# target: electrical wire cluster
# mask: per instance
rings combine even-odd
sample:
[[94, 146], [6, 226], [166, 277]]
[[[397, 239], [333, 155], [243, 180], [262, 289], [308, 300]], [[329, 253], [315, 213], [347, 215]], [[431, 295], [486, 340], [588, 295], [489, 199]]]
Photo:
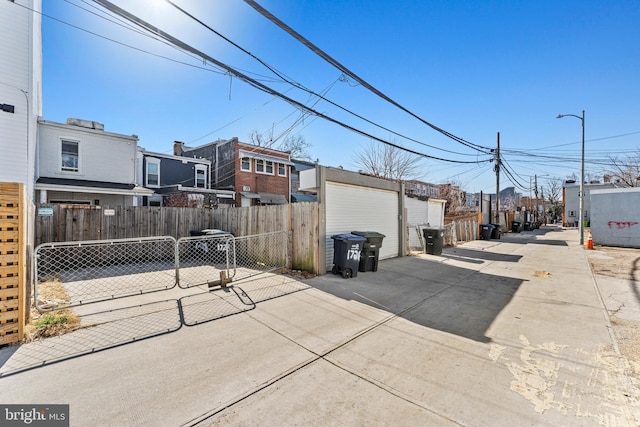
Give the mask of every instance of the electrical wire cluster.
[[[319, 118], [369, 139], [439, 163], [444, 168], [465, 168], [458, 176], [473, 174], [471, 180], [491, 171], [485, 164], [493, 161], [495, 172], [503, 172], [511, 183], [520, 190], [529, 190], [526, 180], [512, 165], [518, 165], [518, 169], [540, 172], [542, 168], [548, 168], [579, 164], [580, 160], [575, 150], [560, 149], [576, 143], [562, 144], [528, 150], [502, 148], [497, 162], [492, 148], [469, 141], [441, 128], [413, 112], [379, 90], [261, 6], [254, 0], [243, 0], [246, 4], [338, 70], [340, 74], [328, 87], [319, 92], [305, 86], [224, 35], [203, 20], [171, 0], [164, 0], [179, 12], [260, 64], [270, 75], [259, 74], [234, 67], [196, 48], [106, 0], [78, 0], [87, 6], [83, 6], [70, 0], [64, 0], [69, 4], [111, 23], [168, 46], [189, 57], [194, 62], [189, 62], [162, 55], [122, 42], [52, 16], [43, 14], [48, 18], [136, 51], [194, 68], [240, 80], [252, 87], [273, 96], [265, 105], [276, 99], [289, 103], [295, 109], [279, 122], [287, 120], [297, 113], [297, 117], [284, 131], [272, 136], [272, 142], [283, 139], [300, 126], [307, 126]], [[370, 119], [328, 98], [328, 94], [338, 81], [352, 86], [362, 86], [377, 96], [440, 134], [472, 151], [468, 153], [438, 147], [424, 142]], [[401, 144], [380, 138], [356, 126], [322, 112], [317, 108], [320, 102], [326, 103], [369, 125], [393, 135], [404, 141], [414, 143], [431, 150], [429, 153], [406, 147]], [[588, 150], [584, 163], [603, 170], [614, 165], [611, 155], [625, 156], [638, 155], [638, 152], [607, 150]], [[309, 97], [304, 103], [288, 94], [293, 89], [301, 91]], [[625, 134], [589, 140], [591, 142], [639, 134], [640, 131]], [[266, 83], [285, 83], [290, 87], [280, 92]], [[229, 123], [192, 141], [203, 139], [243, 117]], [[452, 158], [433, 154], [433, 150], [458, 157]], [[459, 157], [473, 157], [473, 160], [461, 160]]]
[[[343, 82], [356, 81], [387, 101], [418, 119], [436, 131], [473, 150], [477, 153], [463, 153], [438, 147], [413, 138], [367, 118], [362, 115], [327, 98], [326, 91], [319, 93], [302, 85], [219, 32], [194, 15], [170, 0], [164, 0], [182, 13], [228, 43], [245, 53], [265, 67], [274, 77], [262, 76], [235, 68], [199, 50], [106, 0], [93, 0], [105, 10], [96, 11], [89, 9], [89, 1], [80, 0], [87, 8], [69, 0], [64, 0], [68, 3], [109, 22], [174, 48], [198, 60], [199, 64], [195, 64], [162, 55], [105, 36], [49, 15], [43, 14], [43, 16], [137, 51], [191, 67], [202, 69], [241, 80], [253, 87], [288, 103], [302, 114], [288, 130], [290, 131], [306, 117], [311, 116], [324, 119], [350, 131], [375, 141], [392, 146], [420, 157], [437, 161], [458, 164], [474, 164], [485, 163], [491, 160], [488, 156], [490, 149], [470, 142], [434, 125], [403, 107], [342, 66], [344, 70], [336, 80]], [[367, 131], [321, 112], [312, 107], [320, 101], [325, 102], [345, 112], [354, 117], [400, 138], [405, 141], [412, 142], [431, 149], [461, 156], [475, 157], [473, 160], [462, 160], [440, 156], [406, 147], [399, 143], [391, 142], [374, 135]], [[310, 106], [269, 86], [264, 82], [283, 82], [312, 96], [314, 101]], [[281, 136], [286, 135], [286, 130]]]

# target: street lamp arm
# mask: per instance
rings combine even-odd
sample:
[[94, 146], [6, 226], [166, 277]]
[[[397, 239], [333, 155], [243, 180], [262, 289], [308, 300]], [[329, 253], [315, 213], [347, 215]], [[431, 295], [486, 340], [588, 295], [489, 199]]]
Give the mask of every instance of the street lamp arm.
[[573, 114], [560, 114], [555, 118], [559, 119], [564, 117], [569, 116], [575, 117], [581, 120], [583, 120], [583, 117]]

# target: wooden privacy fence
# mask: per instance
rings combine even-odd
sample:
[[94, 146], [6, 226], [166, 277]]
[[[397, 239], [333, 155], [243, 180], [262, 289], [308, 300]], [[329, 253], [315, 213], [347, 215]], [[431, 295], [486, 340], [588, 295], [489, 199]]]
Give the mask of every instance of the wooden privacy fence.
[[30, 248], [30, 218], [33, 212], [33, 206], [25, 195], [24, 185], [16, 183], [0, 183], [0, 345], [17, 343], [21, 341], [24, 333], [23, 329], [29, 317], [29, 307], [30, 289], [27, 285], [29, 281], [28, 255]]
[[481, 214], [479, 213], [473, 213], [468, 215], [451, 217], [451, 216], [445, 217], [445, 225], [444, 246], [454, 246], [458, 243], [476, 240], [479, 238], [479, 229]]
[[192, 230], [219, 229], [231, 232], [237, 237], [281, 231], [289, 231], [289, 252], [291, 259], [291, 268], [313, 272], [318, 272], [317, 250], [319, 238], [319, 212], [317, 203], [296, 203], [282, 205], [213, 209], [177, 207], [101, 206], [59, 205], [39, 205], [35, 229], [36, 245], [43, 243], [71, 241], [103, 240], [163, 236], [171, 236], [177, 239], [190, 236]]

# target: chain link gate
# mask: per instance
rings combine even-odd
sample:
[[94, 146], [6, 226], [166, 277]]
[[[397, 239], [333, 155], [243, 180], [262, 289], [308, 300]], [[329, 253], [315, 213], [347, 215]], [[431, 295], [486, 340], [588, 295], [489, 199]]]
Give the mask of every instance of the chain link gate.
[[309, 288], [289, 276], [276, 274], [288, 265], [288, 232], [283, 231], [239, 237], [224, 233], [188, 237], [177, 240], [170, 236], [147, 238], [49, 243], [39, 245], [34, 252], [34, 307], [44, 315], [56, 310], [69, 310], [63, 316], [70, 315], [79, 318], [78, 329], [52, 340], [39, 340], [23, 346], [12, 356], [12, 363], [0, 369], [0, 377], [36, 367], [179, 330], [183, 326], [192, 326], [255, 309], [256, 303]]
[[187, 237], [176, 240], [169, 236], [148, 238], [48, 243], [37, 246], [34, 255], [35, 281], [34, 293], [35, 305], [39, 312], [44, 312], [108, 300], [170, 289], [177, 285], [184, 289], [204, 285], [210, 288], [244, 280], [257, 275], [285, 268], [288, 262], [288, 232], [283, 231], [239, 237], [224, 232], [208, 235]]
[[232, 234], [223, 232], [181, 238], [176, 242], [176, 270], [178, 274], [178, 281], [179, 287], [184, 289], [207, 284], [211, 286], [220, 285], [226, 285], [227, 280], [230, 276], [235, 257], [235, 240]]
[[52, 243], [41, 244], [35, 249], [34, 256], [35, 277], [34, 296], [35, 306], [39, 312], [44, 312], [112, 299], [171, 289], [177, 284], [176, 241], [172, 236], [146, 238]]

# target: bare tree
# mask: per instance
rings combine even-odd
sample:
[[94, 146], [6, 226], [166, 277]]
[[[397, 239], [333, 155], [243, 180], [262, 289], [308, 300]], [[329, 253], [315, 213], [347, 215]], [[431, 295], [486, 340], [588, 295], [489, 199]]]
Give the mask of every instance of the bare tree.
[[311, 157], [308, 151], [311, 146], [305, 139], [302, 135], [288, 135], [284, 140], [279, 146], [278, 150], [290, 152], [291, 158], [305, 160], [305, 159], [310, 161]]
[[274, 145], [273, 132], [269, 132], [268, 134], [264, 134], [254, 129], [251, 133], [250, 136], [251, 143], [259, 147], [270, 148]]
[[186, 193], [178, 192], [180, 193], [173, 193], [166, 196], [165, 195], [164, 206], [169, 207], [192, 207], [190, 208], [198, 207], [198, 201], [192, 198]]
[[639, 186], [640, 176], [640, 149], [635, 154], [627, 155], [627, 157], [623, 159], [614, 156], [610, 156], [609, 159], [611, 163], [611, 169], [608, 173], [616, 182], [618, 181], [625, 187], [635, 187]]
[[[399, 181], [410, 179], [417, 179], [425, 174], [420, 166], [421, 158], [413, 154], [390, 145], [386, 144], [380, 144], [372, 141], [360, 152], [355, 154], [355, 161], [357, 165], [361, 167], [363, 171], [377, 177]], [[394, 144], [398, 145], [397, 141], [392, 141]]]
[[562, 195], [563, 181], [559, 178], [555, 178], [548, 181], [548, 184], [542, 188], [543, 199], [545, 203], [545, 214], [550, 215], [551, 219], [559, 219], [562, 215]]
[[439, 185], [439, 193], [438, 198], [442, 199], [447, 201], [445, 205], [445, 215], [451, 215], [464, 209], [466, 202], [466, 197], [465, 192], [461, 190], [460, 186], [455, 183], [448, 183]]
[[278, 138], [274, 138], [272, 130], [264, 134], [257, 131], [258, 130], [253, 130], [250, 135], [251, 143], [259, 147], [269, 148], [290, 153], [292, 158], [304, 160], [305, 159], [312, 159], [308, 151], [311, 146], [302, 135], [287, 135], [282, 142], [278, 143]]

